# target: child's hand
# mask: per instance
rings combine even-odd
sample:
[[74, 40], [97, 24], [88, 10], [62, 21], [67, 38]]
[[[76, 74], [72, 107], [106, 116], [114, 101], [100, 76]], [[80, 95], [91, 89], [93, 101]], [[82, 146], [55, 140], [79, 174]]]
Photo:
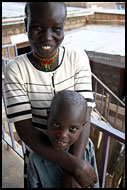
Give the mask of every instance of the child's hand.
[[78, 161], [78, 166], [76, 165], [75, 171], [76, 171], [74, 175], [75, 175], [76, 180], [77, 180], [81, 187], [94, 187], [94, 184], [97, 183], [97, 177], [95, 172], [93, 168], [87, 161], [82, 160], [81, 159], [79, 163]]
[[62, 188], [81, 188], [81, 187], [76, 180], [74, 176], [74, 175], [67, 171], [65, 171], [64, 174], [63, 183], [62, 184]]

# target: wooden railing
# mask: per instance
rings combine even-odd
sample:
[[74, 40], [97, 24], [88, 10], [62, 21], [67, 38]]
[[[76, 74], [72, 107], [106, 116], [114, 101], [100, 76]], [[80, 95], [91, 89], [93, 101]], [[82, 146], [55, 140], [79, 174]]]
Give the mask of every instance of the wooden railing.
[[[101, 81], [92, 73], [93, 87], [93, 92], [96, 104], [96, 106], [95, 110], [100, 116], [102, 120], [106, 122], [113, 127], [121, 131], [125, 132], [125, 103], [116, 96], [105, 84]], [[99, 85], [99, 89], [98, 91], [98, 87]]]

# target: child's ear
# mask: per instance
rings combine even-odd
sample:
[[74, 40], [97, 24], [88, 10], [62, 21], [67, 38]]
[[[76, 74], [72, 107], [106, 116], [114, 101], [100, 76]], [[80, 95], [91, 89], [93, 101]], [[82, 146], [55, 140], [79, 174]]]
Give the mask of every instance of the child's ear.
[[88, 122], [88, 121], [84, 121], [83, 124], [83, 128]]
[[88, 122], [89, 121], [84, 121], [82, 124], [82, 126], [81, 131], [82, 131]]

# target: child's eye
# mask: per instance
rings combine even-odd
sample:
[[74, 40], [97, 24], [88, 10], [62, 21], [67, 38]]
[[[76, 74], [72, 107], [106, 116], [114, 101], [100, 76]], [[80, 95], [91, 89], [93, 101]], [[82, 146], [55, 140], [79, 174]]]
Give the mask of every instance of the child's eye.
[[39, 31], [41, 31], [43, 29], [39, 26], [35, 26], [37, 25], [33, 26], [34, 30]]
[[59, 128], [60, 126], [60, 125], [54, 122], [52, 125], [54, 128]]
[[72, 132], [76, 132], [77, 128], [75, 127], [71, 127], [70, 130]]
[[62, 30], [61, 29], [60, 27], [54, 27], [53, 30], [54, 32], [58, 32]]

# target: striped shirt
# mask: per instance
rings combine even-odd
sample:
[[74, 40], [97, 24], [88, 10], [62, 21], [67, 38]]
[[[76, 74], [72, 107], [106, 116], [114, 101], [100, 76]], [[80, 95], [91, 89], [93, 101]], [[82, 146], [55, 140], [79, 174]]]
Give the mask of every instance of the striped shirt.
[[41, 128], [46, 129], [47, 123], [47, 111], [49, 108], [54, 95], [56, 93], [62, 90], [74, 90], [82, 94], [86, 99], [89, 107], [95, 107], [95, 103], [93, 98], [91, 80], [91, 71], [88, 57], [86, 53], [83, 49], [79, 48], [71, 47], [65, 47], [61, 46], [59, 49], [59, 65], [57, 69], [53, 71], [49, 72], [40, 71], [34, 67], [28, 58], [26, 53], [22, 55], [16, 57], [6, 66], [5, 75], [5, 89], [7, 104], [7, 117], [9, 122], [14, 122], [32, 118], [32, 121], [36, 124], [40, 124]]

